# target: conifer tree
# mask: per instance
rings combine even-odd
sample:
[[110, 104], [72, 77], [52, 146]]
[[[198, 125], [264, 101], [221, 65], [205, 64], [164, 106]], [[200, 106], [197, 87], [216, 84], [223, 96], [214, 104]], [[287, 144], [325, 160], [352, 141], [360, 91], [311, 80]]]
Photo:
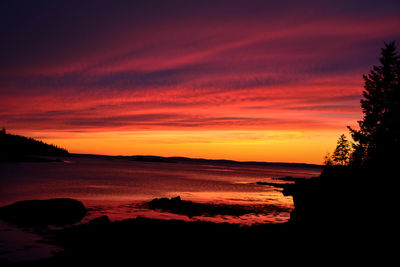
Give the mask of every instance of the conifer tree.
[[359, 127], [359, 131], [348, 127], [356, 144], [351, 160], [352, 165], [377, 166], [392, 166], [394, 162], [399, 159], [400, 143], [400, 57], [394, 42], [390, 42], [381, 50], [380, 66], [374, 66], [368, 75], [363, 75], [365, 83], [361, 105], [364, 115], [363, 119], [358, 121]]
[[340, 165], [344, 166], [349, 164], [348, 163], [350, 158], [351, 147], [350, 143], [346, 138], [346, 137], [343, 133], [339, 138], [337, 142], [337, 146], [335, 150], [332, 155], [332, 161], [337, 164], [335, 165]]

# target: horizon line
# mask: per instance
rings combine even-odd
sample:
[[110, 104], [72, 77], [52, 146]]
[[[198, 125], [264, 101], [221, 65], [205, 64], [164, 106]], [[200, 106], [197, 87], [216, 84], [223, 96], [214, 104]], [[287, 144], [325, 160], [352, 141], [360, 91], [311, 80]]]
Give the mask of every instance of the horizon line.
[[139, 157], [137, 156], [144, 157], [148, 157], [168, 159], [173, 159], [175, 158], [191, 160], [196, 161], [194, 160], [209, 161], [213, 161], [215, 162], [220, 161], [222, 164], [222, 161], [226, 162], [246, 164], [272, 164], [299, 165], [306, 165], [311, 166], [322, 167], [325, 165], [321, 164], [310, 163], [300, 162], [291, 162], [259, 161], [244, 161], [220, 158], [216, 159], [203, 158], [199, 157], [200, 158], [194, 157], [195, 158], [190, 157], [180, 156], [168, 156], [146, 155], [109, 155], [101, 154], [79, 153], [73, 153], [69, 152], [69, 155], [93, 156], [110, 157]]

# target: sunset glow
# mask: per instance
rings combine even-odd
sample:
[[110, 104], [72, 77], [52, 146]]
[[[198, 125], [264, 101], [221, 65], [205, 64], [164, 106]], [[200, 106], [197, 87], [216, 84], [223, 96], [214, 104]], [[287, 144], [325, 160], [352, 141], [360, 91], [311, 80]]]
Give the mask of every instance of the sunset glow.
[[5, 33], [0, 36], [0, 125], [12, 133], [33, 137], [64, 147], [73, 153], [120, 155], [141, 155], [180, 156], [251, 161], [322, 163], [324, 155], [333, 149], [340, 134], [347, 133], [346, 125], [355, 126], [362, 115], [359, 103], [363, 86], [362, 74], [367, 73], [371, 66], [378, 63], [377, 56], [384, 41], [400, 39], [399, 4], [367, 3], [360, 6], [342, 1], [334, 6], [311, 4], [303, 6], [295, 2], [282, 4], [254, 1], [253, 5], [245, 5], [245, 1], [201, 1], [189, 4], [184, 1], [150, 1], [139, 4], [114, 1], [98, 1], [96, 6], [81, 4], [80, 8], [65, 4], [36, 5], [32, 3], [22, 6], [9, 2], [0, 4], [0, 30]]

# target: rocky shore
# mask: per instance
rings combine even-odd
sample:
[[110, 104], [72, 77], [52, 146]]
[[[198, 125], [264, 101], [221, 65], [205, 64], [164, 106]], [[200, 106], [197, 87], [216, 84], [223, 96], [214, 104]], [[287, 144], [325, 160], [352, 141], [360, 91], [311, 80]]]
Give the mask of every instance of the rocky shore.
[[344, 246], [354, 251], [353, 256], [359, 264], [363, 263], [367, 266], [395, 266], [393, 262], [398, 262], [395, 243], [398, 238], [398, 222], [397, 187], [393, 182], [393, 171], [378, 169], [361, 169], [333, 166], [325, 169], [321, 176], [310, 179], [296, 181], [294, 184], [286, 184], [282, 194], [292, 196], [295, 207], [290, 216], [290, 224], [294, 226], [296, 232], [307, 232], [312, 236], [320, 235], [325, 237], [322, 244], [330, 248], [334, 241], [341, 245], [336, 248], [339, 253]]
[[[3, 259], [2, 266], [63, 266], [111, 264], [117, 266], [145, 264], [151, 266], [170, 264], [174, 266], [188, 266], [224, 264], [267, 262], [283, 261], [288, 248], [286, 245], [287, 237], [291, 235], [291, 227], [287, 224], [272, 224], [245, 226], [235, 224], [198, 221], [189, 222], [178, 220], [171, 220], [151, 219], [142, 217], [112, 222], [105, 216], [99, 217], [84, 224], [74, 224], [83, 213], [78, 201], [67, 199], [55, 199], [51, 200], [36, 200], [19, 202], [0, 209], [0, 218], [27, 226], [51, 224], [67, 225], [61, 229], [55, 230], [48, 230], [44, 235], [44, 242], [61, 247], [62, 251], [56, 253], [51, 257], [32, 262], [21, 262], [13, 264]], [[186, 212], [188, 208], [193, 208], [191, 214], [204, 212], [237, 214], [242, 212], [236, 207], [219, 207], [184, 201], [179, 198], [171, 199], [155, 199], [147, 204], [155, 208], [174, 209]], [[43, 219], [34, 218], [32, 211], [36, 211]], [[53, 212], [55, 204], [63, 212]]]
[[[293, 196], [295, 207], [291, 214], [290, 222], [286, 223], [245, 226], [235, 224], [192, 221], [150, 219], [142, 217], [112, 222], [105, 215], [84, 224], [70, 225], [84, 217], [85, 211], [77, 201], [64, 199], [60, 200], [48, 200], [44, 202], [28, 201], [0, 208], [0, 217], [5, 220], [12, 217], [14, 222], [22, 221], [29, 224], [48, 224], [69, 225], [59, 230], [52, 230], [46, 233], [44, 242], [62, 247], [62, 251], [56, 253], [51, 257], [32, 262], [22, 262], [12, 264], [3, 259], [2, 266], [63, 266], [108, 264], [118, 266], [145, 264], [151, 266], [165, 265], [182, 266], [215, 265], [241, 265], [252, 266], [261, 264], [275, 266], [331, 266], [335, 264], [342, 266], [356, 266], [374, 264], [381, 266], [393, 266], [395, 251], [393, 244], [388, 242], [394, 241], [394, 224], [389, 223], [373, 224], [376, 220], [367, 220], [371, 215], [371, 203], [367, 197], [367, 186], [356, 186], [360, 181], [356, 178], [348, 183], [350, 174], [341, 170], [334, 170], [328, 175], [306, 180], [302, 179], [284, 186], [283, 194]], [[240, 214], [247, 211], [236, 207], [209, 206], [181, 200], [179, 197], [170, 199], [154, 199], [146, 204], [153, 208], [176, 212], [190, 216], [206, 212], [213, 214], [225, 213]], [[35, 217], [31, 211], [39, 212], [41, 219], [26, 220]], [[329, 180], [330, 175], [338, 176], [338, 180]], [[54, 212], [56, 207], [64, 212]]]
[[224, 215], [235, 216], [241, 216], [247, 214], [260, 214], [271, 213], [288, 212], [291, 210], [289, 208], [283, 207], [276, 205], [271, 204], [265, 205], [261, 205], [263, 204], [249, 206], [247, 205], [242, 205], [234, 204], [236, 205], [222, 204], [198, 203], [190, 201], [181, 200], [180, 196], [179, 196], [168, 199], [169, 198], [156, 198], [142, 205], [146, 208], [165, 211], [188, 216], [189, 217], [205, 215], [210, 216]]

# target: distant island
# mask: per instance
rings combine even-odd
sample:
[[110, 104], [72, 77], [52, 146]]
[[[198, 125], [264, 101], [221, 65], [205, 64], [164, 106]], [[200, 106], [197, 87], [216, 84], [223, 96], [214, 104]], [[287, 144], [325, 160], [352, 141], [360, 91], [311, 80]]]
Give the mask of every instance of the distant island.
[[37, 140], [19, 135], [10, 134], [3, 128], [0, 132], [0, 144], [1, 148], [0, 153], [0, 161], [49, 161], [49, 159], [41, 158], [36, 156], [64, 156], [69, 155], [68, 151], [55, 145], [44, 143], [43, 141]]
[[117, 157], [129, 159], [133, 161], [154, 162], [160, 162], [175, 163], [180, 162], [189, 163], [212, 164], [240, 164], [260, 166], [266, 166], [287, 167], [312, 168], [322, 168], [322, 165], [302, 163], [294, 163], [272, 162], [246, 161], [239, 161], [223, 159], [210, 159], [198, 158], [176, 157], [164, 157], [160, 156], [140, 155], [133, 156], [119, 156]]

